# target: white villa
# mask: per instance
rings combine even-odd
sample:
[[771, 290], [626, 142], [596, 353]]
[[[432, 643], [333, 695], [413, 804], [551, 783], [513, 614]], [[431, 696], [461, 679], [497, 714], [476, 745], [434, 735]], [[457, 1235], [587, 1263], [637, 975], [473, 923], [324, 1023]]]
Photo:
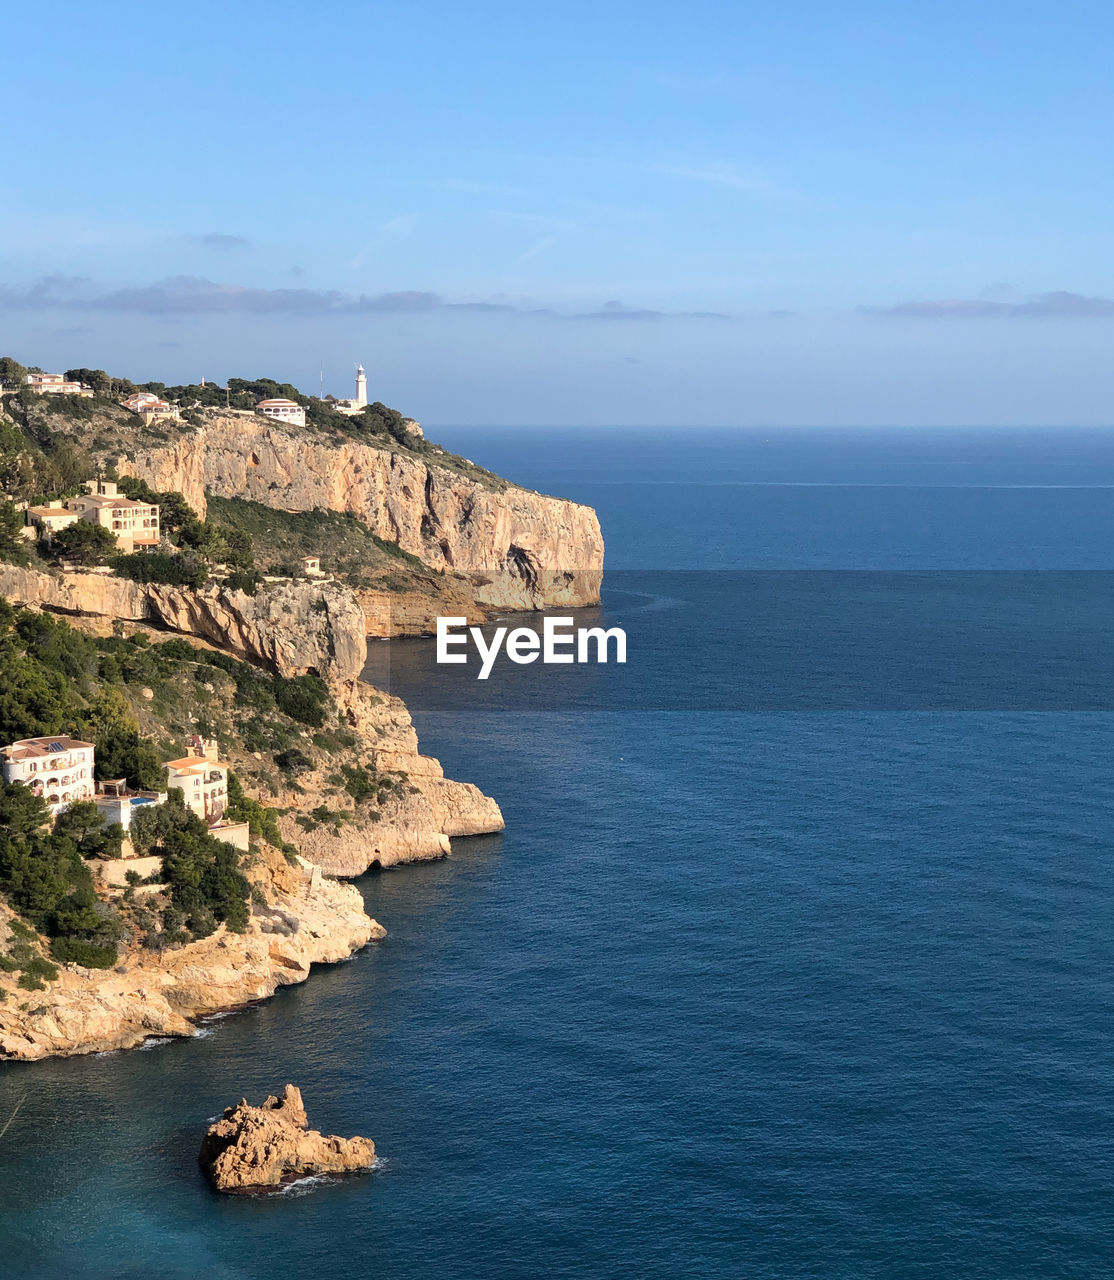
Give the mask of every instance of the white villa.
[[228, 804], [228, 766], [220, 761], [216, 740], [203, 740], [196, 737], [190, 741], [191, 754], [167, 763], [169, 788], [178, 788], [182, 790], [186, 806], [209, 823], [216, 823], [222, 816]]
[[57, 500], [38, 506], [32, 506], [27, 509], [27, 518], [30, 524], [37, 526], [47, 538], [74, 523], [80, 518], [78, 514], [72, 511], [61, 501]]
[[[168, 791], [131, 790], [124, 778], [94, 783], [95, 745], [61, 735], [16, 741], [0, 749], [0, 772], [6, 782], [23, 784], [46, 800], [52, 819], [73, 802], [91, 800], [97, 805], [107, 824], [119, 823], [128, 832], [136, 812], [146, 806], [166, 803]], [[187, 807], [208, 823], [210, 834], [244, 851], [250, 846], [249, 823], [224, 819], [228, 801], [228, 766], [218, 760], [217, 742], [194, 737], [190, 743], [191, 755], [168, 763], [168, 788], [181, 788]]]
[[256, 412], [277, 420], [288, 425], [306, 426], [305, 409], [294, 401], [283, 398], [272, 398], [260, 401], [256, 407]]
[[123, 406], [144, 419], [145, 424], [153, 420], [166, 417], [175, 418], [179, 417], [179, 411], [171, 406], [169, 402], [162, 399], [153, 393], [147, 392], [138, 392], [122, 401]]
[[94, 744], [63, 736], [20, 740], [0, 749], [0, 772], [7, 783], [24, 783], [36, 794], [44, 797], [54, 817], [73, 801], [93, 799], [95, 790], [93, 775], [94, 761]]
[[136, 549], [157, 547], [160, 540], [160, 510], [158, 505], [135, 501], [119, 493], [115, 482], [99, 480], [87, 482], [87, 493], [62, 502], [58, 501], [27, 509], [28, 520], [35, 524], [48, 536], [80, 520], [101, 525], [115, 535], [121, 551], [130, 552]]
[[332, 407], [337, 411], [350, 416], [360, 413], [368, 404], [367, 391], [367, 379], [364, 367], [361, 363], [357, 368], [356, 383], [356, 395], [354, 399], [338, 400], [332, 403]]
[[80, 518], [100, 525], [115, 534], [122, 550], [129, 551], [137, 547], [156, 547], [160, 541], [159, 518], [159, 506], [134, 500], [119, 493], [116, 482], [98, 480], [86, 483], [87, 494], [70, 499], [67, 504], [69, 509], [77, 512]]
[[92, 398], [94, 393], [92, 389], [78, 382], [68, 381], [63, 374], [29, 373], [24, 376], [24, 384], [32, 390], [40, 394], [67, 395], [75, 395], [85, 398]]

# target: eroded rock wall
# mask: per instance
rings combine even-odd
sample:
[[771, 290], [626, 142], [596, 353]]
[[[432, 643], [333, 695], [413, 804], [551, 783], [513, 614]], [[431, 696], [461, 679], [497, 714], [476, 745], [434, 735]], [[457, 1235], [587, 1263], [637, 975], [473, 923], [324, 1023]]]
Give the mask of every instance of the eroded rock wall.
[[140, 451], [117, 462], [120, 473], [139, 476], [158, 490], [179, 490], [200, 514], [205, 515], [207, 491], [222, 497], [250, 499], [280, 509], [302, 512], [320, 508], [354, 514], [379, 537], [396, 543], [434, 568], [453, 569], [473, 576], [477, 601], [506, 609], [589, 605], [598, 602], [603, 560], [603, 542], [596, 513], [589, 507], [515, 487], [495, 488], [436, 462], [436, 455], [420, 456], [358, 443], [292, 433], [261, 418], [210, 413], [204, 425], [165, 445]]
[[[206, 939], [159, 953], [143, 950], [124, 955], [114, 970], [90, 970], [74, 965], [62, 966], [59, 978], [31, 995], [17, 987], [14, 974], [0, 973], [6, 997], [0, 1004], [0, 1059], [31, 1060], [135, 1047], [153, 1037], [194, 1035], [196, 1018], [268, 997], [279, 987], [305, 981], [313, 964], [338, 962], [386, 932], [365, 913], [361, 896], [354, 887], [329, 880], [307, 862], [293, 868], [272, 851], [269, 864], [255, 869], [251, 880], [264, 888], [269, 906], [255, 910], [245, 934], [232, 933], [223, 927]], [[0, 904], [0, 917], [11, 914]]]
[[196, 637], [286, 677], [313, 671], [327, 679], [343, 680], [357, 677], [367, 659], [364, 613], [352, 592], [339, 584], [294, 580], [265, 585], [254, 597], [213, 583], [196, 590], [159, 584], [143, 584], [91, 572], [51, 574], [0, 563], [0, 595], [11, 602], [58, 613], [146, 623]]

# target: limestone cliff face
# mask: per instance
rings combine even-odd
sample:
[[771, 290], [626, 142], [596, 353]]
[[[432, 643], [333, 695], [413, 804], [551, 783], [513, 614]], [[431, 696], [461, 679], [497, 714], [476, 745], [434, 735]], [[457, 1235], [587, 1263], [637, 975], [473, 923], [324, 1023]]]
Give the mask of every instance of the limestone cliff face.
[[[107, 971], [63, 965], [58, 979], [30, 996], [16, 986], [16, 975], [0, 973], [6, 998], [0, 1005], [0, 1059], [29, 1060], [129, 1048], [153, 1037], [194, 1035], [194, 1018], [268, 997], [279, 987], [305, 981], [313, 964], [341, 961], [386, 931], [365, 914], [358, 890], [323, 877], [319, 869], [305, 862], [295, 869], [272, 852], [271, 861], [251, 873], [252, 880], [263, 887], [269, 906], [255, 909], [247, 931], [240, 936], [223, 928], [208, 938], [160, 953], [140, 951], [124, 956], [115, 969]], [[0, 906], [0, 916], [11, 916]]]
[[140, 476], [158, 490], [179, 490], [200, 514], [205, 515], [207, 491], [222, 497], [249, 499], [291, 512], [325, 509], [354, 514], [379, 537], [396, 543], [434, 568], [452, 569], [472, 576], [478, 602], [506, 609], [588, 605], [598, 602], [604, 548], [598, 520], [592, 508], [511, 486], [499, 489], [436, 463], [436, 455], [419, 456], [358, 443], [290, 433], [262, 418], [210, 413], [202, 426], [164, 446], [143, 450], [117, 462], [120, 473]]
[[[272, 584], [254, 597], [215, 586], [195, 590], [151, 584], [142, 585], [94, 573], [47, 574], [0, 563], [0, 595], [14, 603], [77, 616], [145, 622], [195, 637], [288, 676], [314, 671], [327, 680], [337, 704], [360, 744], [353, 758], [369, 758], [379, 772], [401, 783], [376, 810], [363, 810], [326, 783], [335, 761], [298, 778], [298, 790], [279, 798], [279, 804], [292, 810], [279, 821], [283, 837], [332, 876], [358, 876], [371, 867], [447, 856], [452, 837], [502, 831], [505, 825], [497, 803], [472, 785], [445, 778], [438, 761], [421, 754], [411, 718], [403, 702], [358, 680], [366, 658], [365, 613], [351, 590], [339, 584], [297, 581]], [[339, 824], [318, 823], [308, 829], [297, 820], [320, 806], [345, 813]]]
[[359, 674], [367, 657], [363, 610], [351, 592], [338, 584], [295, 580], [266, 585], [255, 597], [214, 584], [195, 590], [158, 584], [141, 584], [88, 571], [54, 575], [0, 563], [0, 595], [11, 602], [59, 613], [148, 623], [203, 640], [286, 677], [313, 671], [327, 679], [351, 679]]
[[[355, 877], [374, 867], [443, 857], [450, 852], [450, 838], [503, 831], [505, 824], [497, 802], [473, 785], [446, 778], [438, 761], [421, 753], [410, 716], [403, 702], [356, 680], [333, 688], [338, 705], [381, 774], [399, 778], [403, 784], [373, 811], [367, 812], [343, 798], [345, 820], [335, 825], [320, 824], [307, 831], [292, 812], [279, 819], [280, 832], [330, 875]], [[280, 798], [280, 802], [306, 814], [321, 805], [335, 810], [339, 800], [327, 788], [326, 769], [298, 775], [299, 792]]]

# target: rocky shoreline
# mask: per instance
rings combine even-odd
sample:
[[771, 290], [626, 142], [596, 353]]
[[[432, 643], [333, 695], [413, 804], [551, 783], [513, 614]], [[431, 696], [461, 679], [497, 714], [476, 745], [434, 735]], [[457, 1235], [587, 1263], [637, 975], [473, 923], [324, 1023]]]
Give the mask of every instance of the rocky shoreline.
[[[45, 990], [29, 992], [18, 987], [11, 974], [0, 973], [0, 989], [6, 994], [0, 1007], [0, 1059], [26, 1061], [135, 1048], [153, 1038], [194, 1036], [200, 1018], [246, 1006], [272, 996], [279, 987], [306, 981], [313, 965], [344, 961], [371, 941], [386, 937], [386, 930], [367, 915], [357, 888], [325, 878], [317, 867], [302, 860], [293, 866], [272, 850], [252, 872], [253, 883], [266, 886], [269, 908], [254, 913], [243, 935], [221, 927], [209, 937], [162, 951], [132, 951], [112, 970], [91, 970], [75, 965], [64, 966]], [[2, 907], [0, 924], [5, 924], [12, 914]]]
[[[445, 778], [439, 762], [420, 754], [416, 734], [404, 703], [359, 681], [366, 654], [363, 615], [350, 590], [338, 584], [284, 583], [269, 599], [216, 589], [144, 588], [88, 572], [55, 576], [0, 564], [0, 593], [13, 603], [66, 615], [73, 625], [101, 631], [126, 619], [135, 628], [171, 629], [195, 643], [199, 633], [212, 648], [223, 637], [226, 647], [283, 676], [311, 671], [324, 679], [360, 757], [371, 761], [382, 776], [394, 780], [372, 822], [350, 807], [346, 821], [318, 822], [307, 815], [338, 802], [327, 773], [334, 766], [327, 757], [298, 776], [297, 787], [279, 798], [281, 836], [302, 853], [294, 865], [273, 845], [258, 844], [248, 874], [256, 898], [246, 931], [238, 934], [222, 926], [209, 937], [160, 951], [131, 947], [112, 970], [91, 970], [70, 963], [40, 991], [20, 988], [13, 973], [0, 972], [0, 1060], [33, 1060], [138, 1047], [153, 1037], [194, 1035], [198, 1018], [268, 998], [281, 986], [306, 980], [313, 965], [341, 961], [387, 932], [365, 913], [359, 891], [330, 877], [355, 877], [372, 868], [447, 856], [454, 837], [503, 830], [498, 804], [473, 785]], [[13, 913], [0, 905], [0, 936]]]
[[[0, 1060], [28, 1060], [133, 1048], [154, 1037], [194, 1035], [198, 1019], [267, 998], [283, 985], [304, 981], [314, 964], [340, 962], [386, 932], [365, 913], [359, 891], [334, 879], [407, 862], [445, 857], [456, 837], [498, 832], [505, 826], [498, 804], [473, 785], [446, 778], [438, 761], [421, 753], [409, 713], [402, 701], [361, 681], [369, 636], [425, 632], [446, 603], [472, 617], [488, 609], [586, 605], [598, 602], [604, 549], [596, 513], [588, 507], [524, 490], [432, 449], [421, 456], [350, 440], [293, 435], [263, 418], [206, 411], [201, 424], [162, 445], [146, 441], [110, 460], [120, 473], [140, 477], [159, 491], [177, 491], [204, 518], [208, 495], [244, 497], [285, 512], [324, 510], [353, 514], [376, 536], [427, 568], [403, 590], [352, 587], [326, 578], [270, 578], [251, 594], [216, 579], [199, 588], [135, 582], [99, 572], [49, 570], [0, 563], [0, 595], [12, 604], [65, 617], [72, 627], [98, 636], [162, 642], [169, 635], [249, 663], [279, 681], [316, 677], [329, 689], [329, 733], [301, 732], [283, 767], [225, 723], [226, 756], [249, 798], [271, 808], [271, 843], [257, 842], [244, 869], [252, 884], [252, 914], [242, 934], [221, 926], [208, 937], [158, 950], [126, 938], [120, 960], [110, 971], [61, 964], [57, 977], [31, 988], [0, 970]], [[231, 707], [237, 691], [225, 669], [208, 668], [199, 678], [198, 698]], [[167, 727], [148, 711], [155, 693], [147, 688], [132, 703], [141, 733], [165, 734]], [[0, 942], [13, 915], [0, 903]]]

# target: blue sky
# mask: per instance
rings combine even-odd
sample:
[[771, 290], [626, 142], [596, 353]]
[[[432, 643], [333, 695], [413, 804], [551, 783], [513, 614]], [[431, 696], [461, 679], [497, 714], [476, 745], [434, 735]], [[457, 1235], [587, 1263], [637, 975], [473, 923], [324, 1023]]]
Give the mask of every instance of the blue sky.
[[1107, 423], [1114, 419], [1114, 263], [1110, 258], [1113, 11], [1099, 3], [742, 3], [406, 3], [64, 4], [47, 2], [7, 17], [4, 89], [10, 126], [0, 213], [0, 349], [48, 368], [97, 365], [128, 376], [170, 381], [268, 375], [315, 390], [323, 361], [327, 390], [347, 395], [354, 361], [368, 365], [372, 394], [430, 423], [923, 424]]

